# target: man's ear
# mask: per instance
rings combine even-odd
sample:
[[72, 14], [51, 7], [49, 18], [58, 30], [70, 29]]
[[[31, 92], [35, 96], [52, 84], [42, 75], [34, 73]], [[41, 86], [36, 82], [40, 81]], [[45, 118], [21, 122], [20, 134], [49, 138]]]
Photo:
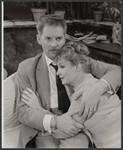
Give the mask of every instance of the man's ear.
[[67, 39], [67, 34], [65, 32], [65, 44]]
[[40, 44], [38, 45], [42, 45], [41, 40], [41, 38], [39, 34], [37, 34], [36, 36], [37, 38], [37, 42]]

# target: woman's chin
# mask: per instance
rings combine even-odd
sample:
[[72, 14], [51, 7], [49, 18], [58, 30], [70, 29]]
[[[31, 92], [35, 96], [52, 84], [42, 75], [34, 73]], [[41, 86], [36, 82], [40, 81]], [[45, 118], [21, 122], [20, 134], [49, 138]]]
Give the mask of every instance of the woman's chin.
[[65, 85], [64, 79], [63, 81], [62, 79], [62, 84]]
[[65, 85], [69, 84], [63, 80], [62, 79], [62, 84]]

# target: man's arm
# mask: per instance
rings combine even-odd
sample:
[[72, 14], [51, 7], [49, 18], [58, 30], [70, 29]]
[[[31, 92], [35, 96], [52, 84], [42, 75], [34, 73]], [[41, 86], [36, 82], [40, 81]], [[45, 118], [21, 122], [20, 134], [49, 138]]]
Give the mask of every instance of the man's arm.
[[[79, 112], [79, 116], [82, 117], [83, 122], [87, 119], [88, 119], [97, 111], [99, 102], [100, 100], [101, 95], [102, 95], [110, 90], [111, 89], [109, 89], [110, 86], [113, 92], [117, 92], [121, 84], [121, 68], [115, 65], [112, 65], [102, 62], [91, 59], [90, 58], [91, 72], [95, 77], [99, 79], [104, 79], [97, 82], [91, 87], [90, 88], [89, 92], [87, 91], [84, 92], [84, 93], [81, 91], [77, 91], [75, 97], [73, 98], [77, 100], [82, 94], [82, 101], [80, 105]], [[109, 88], [108, 85], [109, 84]]]
[[115, 92], [115, 91], [117, 92], [121, 84], [121, 67], [114, 65], [108, 64], [97, 60], [91, 59], [90, 60], [92, 73], [96, 78], [101, 79], [101, 78], [106, 80], [110, 85], [113, 91]]
[[18, 120], [23, 124], [35, 129], [42, 131], [44, 131], [43, 124], [43, 119], [46, 114], [52, 114], [49, 111], [42, 108], [43, 109], [34, 109], [30, 107], [23, 102], [21, 100], [21, 95], [24, 89], [25, 90], [27, 87], [32, 89], [31, 84], [27, 76], [26, 71], [26, 66], [25, 68], [24, 64], [20, 64], [17, 72], [16, 75], [15, 83], [16, 87], [16, 102], [17, 100], [16, 108], [16, 112]]

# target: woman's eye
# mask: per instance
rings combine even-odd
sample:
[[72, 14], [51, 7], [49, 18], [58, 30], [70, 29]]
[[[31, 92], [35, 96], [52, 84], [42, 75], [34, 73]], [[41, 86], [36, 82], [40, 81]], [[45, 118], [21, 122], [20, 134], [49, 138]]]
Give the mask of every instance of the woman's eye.
[[61, 65], [60, 68], [65, 68], [65, 66]]

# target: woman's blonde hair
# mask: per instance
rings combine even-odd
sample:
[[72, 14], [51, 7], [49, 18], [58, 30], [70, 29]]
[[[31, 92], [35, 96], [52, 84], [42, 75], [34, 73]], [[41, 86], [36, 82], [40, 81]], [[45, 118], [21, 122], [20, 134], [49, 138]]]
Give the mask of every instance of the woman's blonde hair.
[[83, 64], [83, 68], [85, 72], [90, 73], [91, 71], [90, 63], [90, 59], [88, 55], [89, 55], [89, 51], [88, 47], [83, 44], [79, 44], [75, 42], [69, 42], [65, 44], [59, 51], [59, 53], [56, 61], [63, 56], [66, 60], [71, 62], [73, 64], [71, 65], [76, 65], [80, 63]]

